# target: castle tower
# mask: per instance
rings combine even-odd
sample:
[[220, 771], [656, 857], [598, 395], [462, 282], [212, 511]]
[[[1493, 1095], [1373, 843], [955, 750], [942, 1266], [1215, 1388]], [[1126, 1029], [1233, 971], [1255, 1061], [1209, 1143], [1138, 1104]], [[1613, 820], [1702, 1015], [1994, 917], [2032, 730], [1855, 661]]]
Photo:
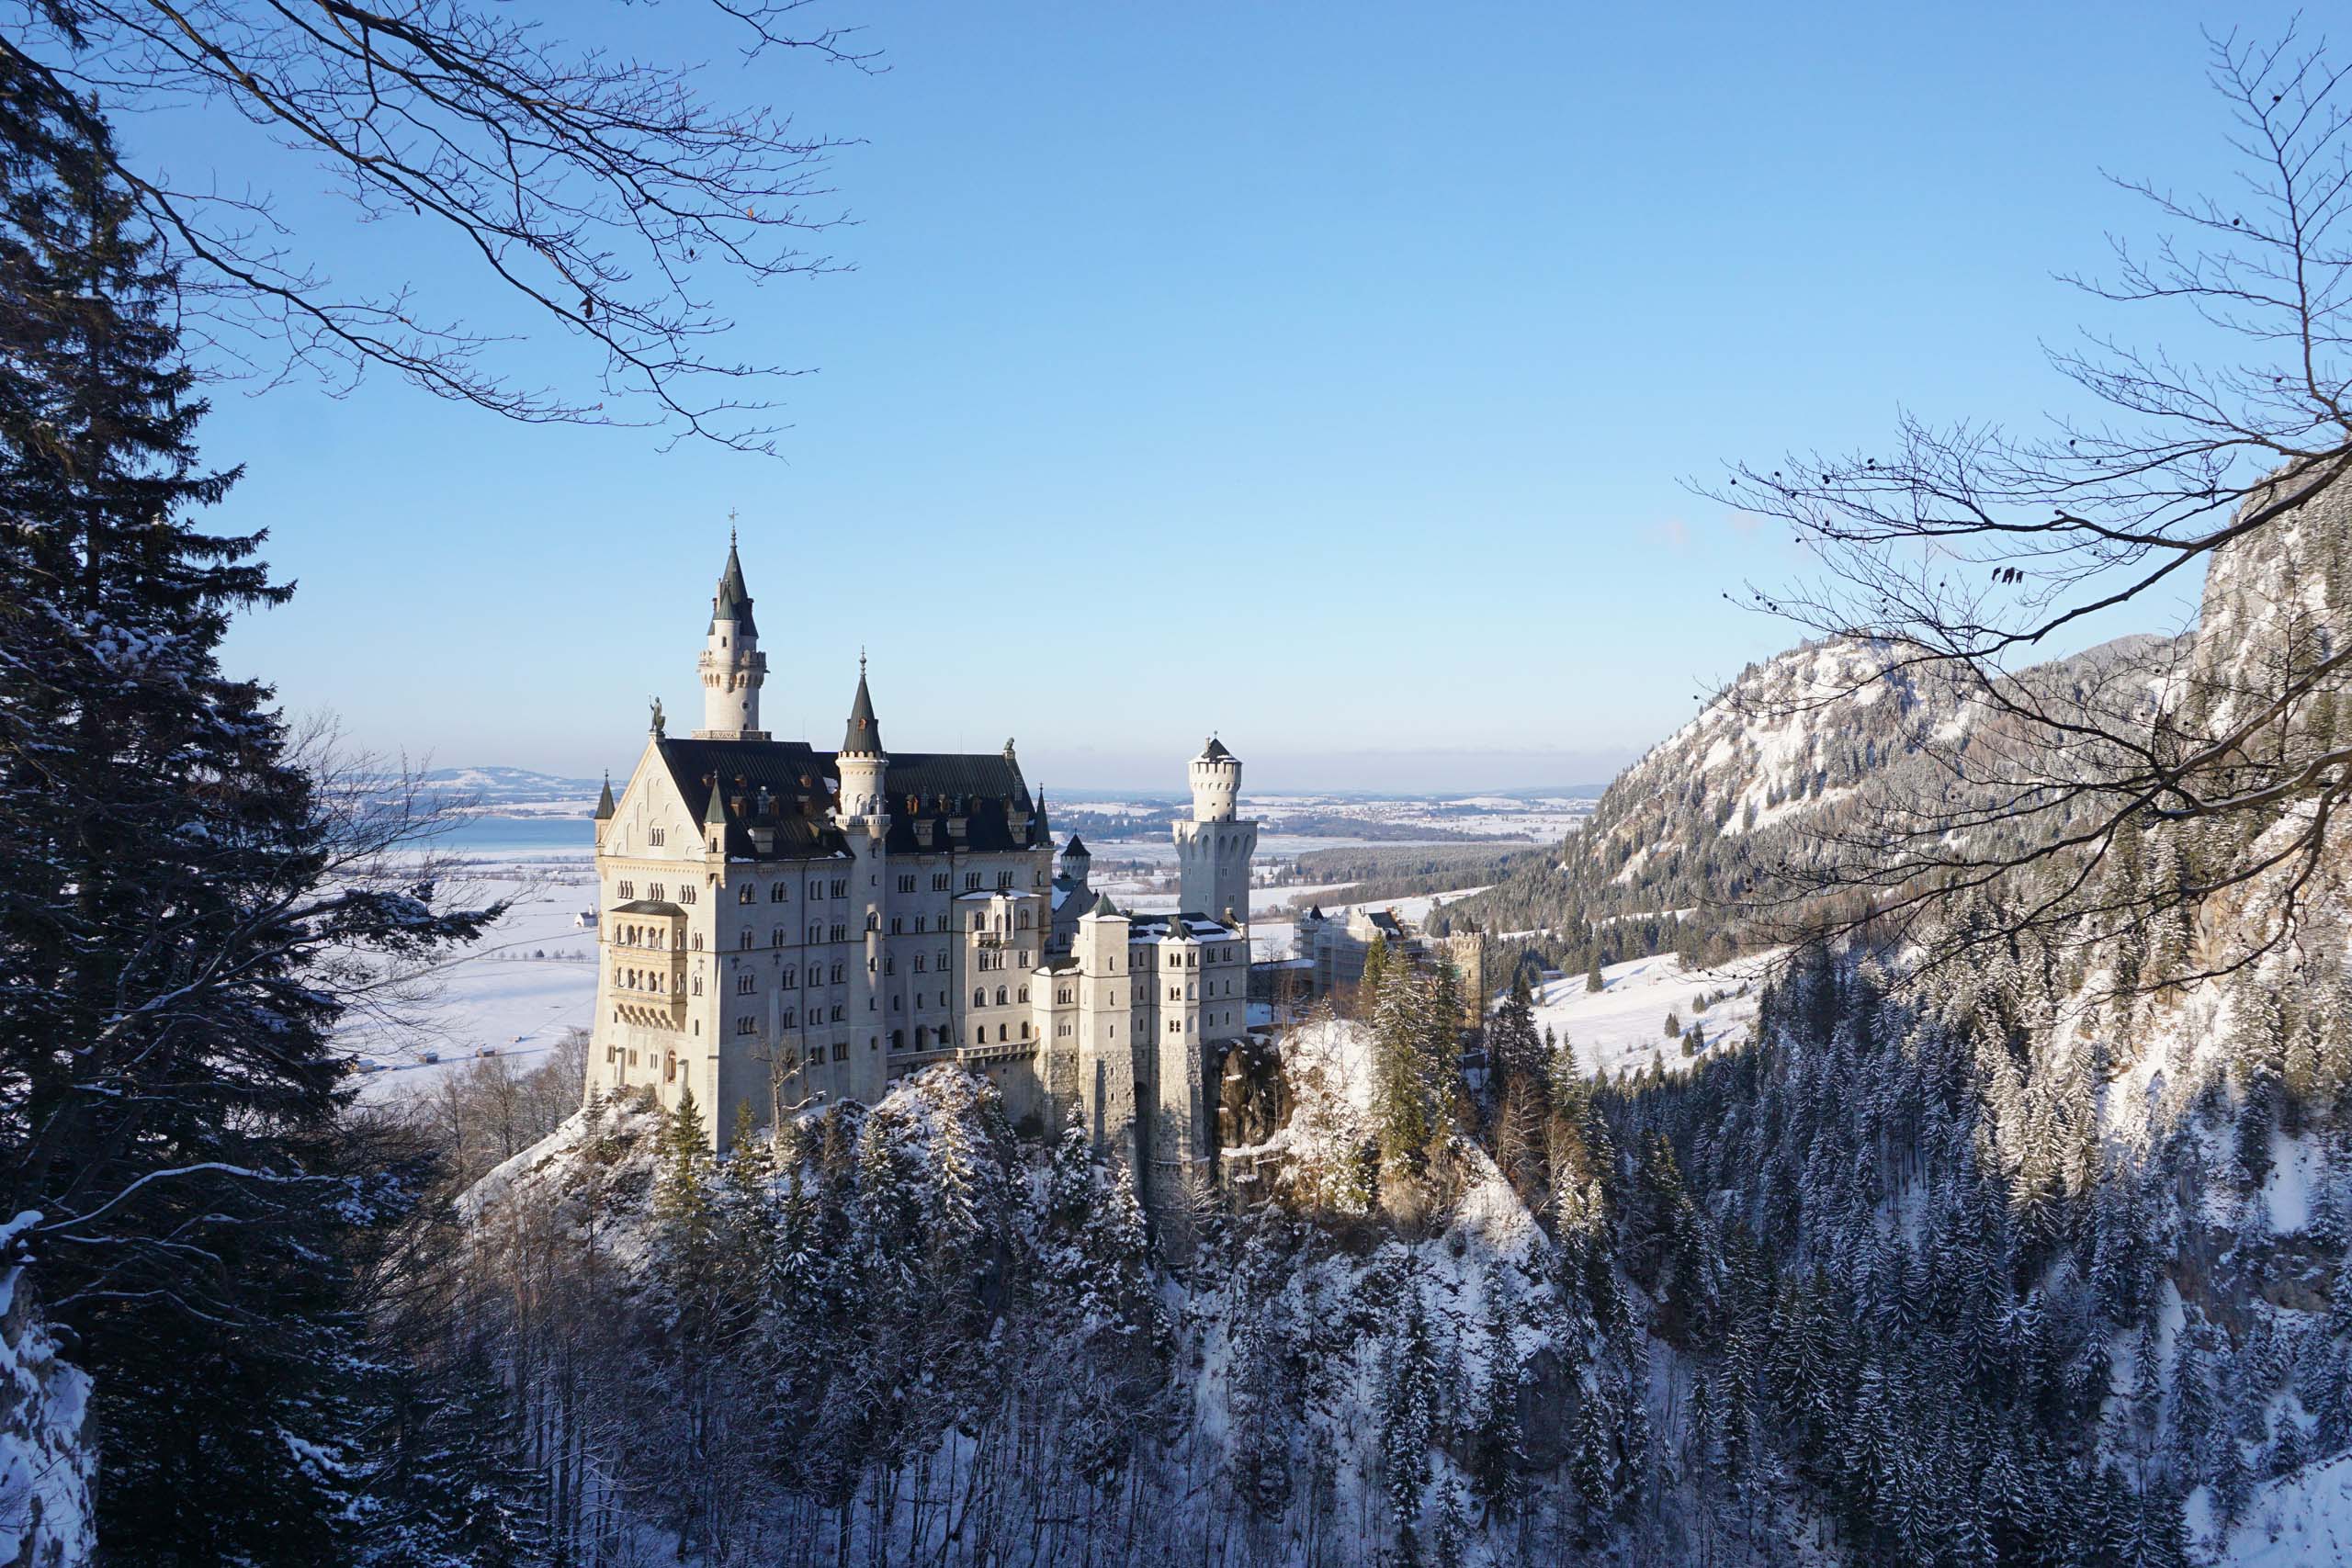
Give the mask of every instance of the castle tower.
[[766, 740], [770, 737], [759, 728], [759, 694], [766, 671], [766, 660], [757, 648], [757, 627], [731, 530], [729, 552], [714, 597], [707, 646], [697, 663], [705, 698], [704, 723], [695, 739]]
[[866, 678], [865, 657], [861, 655], [858, 684], [838, 758], [841, 817], [882, 817], [887, 824], [885, 784], [888, 757], [883, 746]]
[[1130, 1037], [1133, 976], [1125, 973], [1132, 923], [1103, 894], [1080, 920], [1073, 951], [1079, 965], [1078, 1118], [1096, 1149], [1119, 1158], [1142, 1179], [1148, 1175], [1138, 1163], [1136, 1043]]
[[887, 920], [888, 878], [882, 874], [891, 821], [885, 789], [889, 759], [883, 746], [861, 656], [859, 681], [836, 763], [839, 797], [833, 818], [853, 859], [850, 890], [861, 925], [864, 960], [851, 984], [850, 1021], [864, 1032], [851, 1042], [851, 1077], [856, 1097], [874, 1104], [887, 1084], [888, 1064], [881, 1046], [888, 1024], [884, 1012], [883, 944]]
[[1216, 919], [1230, 917], [1246, 929], [1249, 922], [1250, 863], [1257, 840], [1258, 822], [1237, 820], [1241, 763], [1213, 736], [1188, 769], [1193, 804], [1193, 819], [1176, 821], [1172, 831], [1180, 860], [1182, 908]]

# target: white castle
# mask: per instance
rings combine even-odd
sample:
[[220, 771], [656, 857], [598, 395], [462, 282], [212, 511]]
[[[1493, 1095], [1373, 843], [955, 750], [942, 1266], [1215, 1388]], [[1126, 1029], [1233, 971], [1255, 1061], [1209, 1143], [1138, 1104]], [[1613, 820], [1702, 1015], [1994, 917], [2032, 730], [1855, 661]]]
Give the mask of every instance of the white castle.
[[1026, 784], [1010, 740], [1000, 754], [893, 753], [885, 749], [862, 660], [841, 750], [775, 739], [759, 727], [765, 665], [739, 556], [731, 541], [700, 660], [705, 724], [689, 740], [667, 737], [658, 703], [648, 744], [616, 800], [608, 781], [595, 810], [600, 975], [588, 1080], [590, 1093], [648, 1089], [673, 1110], [691, 1086], [714, 1147], [724, 1148], [741, 1106], [763, 1126], [812, 1102], [878, 1101], [891, 1079], [933, 1063], [954, 1062], [998, 1085], [1013, 1119], [1047, 1131], [1080, 1118], [1099, 1145], [1125, 1160], [1148, 1195], [1165, 1201], [1211, 1154], [1215, 1108], [1210, 1076], [1225, 1045], [1243, 1036], [1249, 1010], [1249, 870], [1258, 823], [1236, 819], [1241, 762], [1213, 738], [1189, 766], [1193, 818], [1175, 824], [1182, 914], [1128, 915], [1089, 887], [1089, 855], [1075, 835], [1056, 861], [1044, 799]]

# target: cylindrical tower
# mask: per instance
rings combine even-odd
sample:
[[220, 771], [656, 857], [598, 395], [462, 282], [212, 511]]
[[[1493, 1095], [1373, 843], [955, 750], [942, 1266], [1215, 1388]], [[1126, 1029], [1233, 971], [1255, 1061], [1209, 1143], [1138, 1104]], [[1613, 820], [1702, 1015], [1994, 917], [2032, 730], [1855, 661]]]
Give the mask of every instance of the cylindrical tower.
[[1256, 843], [1257, 823], [1238, 820], [1238, 798], [1241, 770], [1240, 761], [1213, 736], [1187, 769], [1193, 799], [1193, 818], [1173, 823], [1173, 836], [1179, 857], [1182, 908], [1219, 919], [1230, 919], [1246, 930], [1249, 920], [1250, 859]]
[[759, 728], [759, 694], [766, 671], [766, 660], [756, 646], [758, 634], [735, 543], [731, 537], [729, 556], [715, 595], [706, 649], [697, 662], [705, 700], [704, 724], [696, 738], [718, 739], [764, 739], [769, 737]]
[[1236, 818], [1241, 764], [1213, 735], [1206, 742], [1203, 752], [1189, 764], [1189, 778], [1193, 802], [1193, 820], [1201, 822], [1232, 821]]

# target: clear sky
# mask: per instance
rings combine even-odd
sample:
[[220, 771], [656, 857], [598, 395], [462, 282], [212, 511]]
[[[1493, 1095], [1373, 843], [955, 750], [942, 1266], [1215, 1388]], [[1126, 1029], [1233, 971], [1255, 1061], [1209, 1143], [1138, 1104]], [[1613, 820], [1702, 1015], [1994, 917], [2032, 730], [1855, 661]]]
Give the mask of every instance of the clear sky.
[[[2147, 229], [2100, 168], [2209, 186], [2220, 177], [2222, 107], [2202, 90], [2203, 26], [2277, 27], [2284, 7], [2221, 12], [2166, 3], [1975, 6], [831, 5], [887, 55], [878, 76], [786, 59], [740, 68], [726, 31], [688, 0], [660, 6], [541, 6], [554, 27], [712, 61], [711, 90], [793, 106], [806, 128], [865, 139], [832, 171], [855, 223], [828, 242], [854, 271], [739, 297], [742, 358], [797, 364], [782, 462], [613, 431], [517, 427], [380, 380], [339, 401], [304, 387], [219, 398], [207, 453], [250, 468], [224, 522], [272, 530], [269, 556], [301, 592], [237, 631], [231, 662], [273, 679], [291, 710], [335, 710], [354, 740], [444, 764], [507, 763], [578, 773], [632, 761], [656, 692], [684, 729], [700, 709], [693, 671], [732, 507], [769, 654], [768, 727], [832, 744], [865, 646], [886, 738], [905, 749], [992, 749], [1014, 735], [1030, 775], [1052, 786], [1169, 786], [1211, 728], [1250, 764], [1251, 786], [1490, 787], [1599, 780], [1688, 716], [1696, 693], [1793, 637], [1719, 596], [1796, 566], [1787, 537], [1733, 519], [1682, 487], [1727, 458], [1879, 440], [1899, 408], [2029, 421], [2058, 399], [2040, 350], [2097, 317], [2051, 274], [2103, 263], [2105, 232]], [[449, 253], [414, 233], [349, 229], [302, 164], [235, 165], [272, 188], [343, 276], [402, 278], [460, 308], [483, 298]], [[147, 122], [181, 171], [232, 154], [227, 130]], [[577, 371], [560, 344], [521, 349], [525, 368]]]

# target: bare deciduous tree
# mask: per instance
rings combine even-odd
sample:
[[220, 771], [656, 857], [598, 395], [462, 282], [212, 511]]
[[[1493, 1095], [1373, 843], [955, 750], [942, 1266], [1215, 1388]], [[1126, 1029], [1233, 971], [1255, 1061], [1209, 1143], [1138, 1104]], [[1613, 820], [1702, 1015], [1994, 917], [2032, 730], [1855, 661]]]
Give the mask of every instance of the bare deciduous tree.
[[[2055, 370], [2105, 409], [2097, 419], [2055, 418], [2039, 434], [1903, 417], [1891, 452], [1792, 456], [1775, 469], [1739, 465], [1701, 492], [1792, 527], [1823, 564], [1812, 580], [1753, 596], [1760, 606], [1825, 636], [1873, 640], [1895, 678], [1953, 694], [1966, 718], [1921, 739], [1941, 784], [1889, 792], [1818, 835], [1782, 867], [1773, 898], [1915, 933], [1960, 890], [1999, 905], [1996, 919], [1932, 922], [1946, 939], [1937, 956], [2025, 931], [2102, 939], [2260, 880], [2267, 928], [2212, 962], [2233, 968], [2293, 928], [2295, 901], [2324, 866], [2335, 815], [2352, 790], [2352, 726], [2338, 727], [2334, 709], [2352, 665], [2346, 535], [2352, 532], [2352, 400], [2345, 353], [2352, 335], [2352, 70], [2290, 36], [2270, 45], [2211, 39], [2211, 85], [2231, 107], [2244, 183], [2229, 197], [2180, 197], [2153, 179], [2116, 180], [2154, 207], [2166, 231], [2148, 252], [2118, 241], [2111, 279], [2068, 279], [2108, 303], [2169, 308], [2191, 342], [2237, 355], [2218, 363], [2095, 334], [2050, 356]], [[2194, 589], [2208, 565], [2265, 554], [2318, 590], [2278, 601], [2245, 645], [2176, 643], [2168, 655], [2033, 670], [2103, 612]], [[2201, 849], [2176, 876], [2117, 863], [2146, 833], [2170, 830]], [[1851, 685], [1802, 699], [1816, 707], [1856, 694]]]
[[[503, 6], [470, 0], [13, 0], [17, 19], [0, 39], [53, 87], [115, 115], [193, 106], [239, 116], [291, 159], [324, 170], [358, 222], [397, 225], [405, 243], [451, 247], [511, 305], [585, 347], [597, 367], [573, 388], [530, 387], [500, 366], [514, 334], [470, 325], [458, 303], [421, 298], [408, 282], [349, 287], [322, 272], [318, 245], [256, 189], [266, 171], [234, 167], [176, 179], [148, 160], [109, 151], [110, 168], [167, 249], [215, 374], [238, 367], [268, 379], [307, 370], [341, 391], [379, 366], [436, 395], [528, 422], [647, 424], [751, 450], [773, 450], [772, 385], [791, 367], [739, 358], [718, 345], [734, 324], [714, 302], [709, 284], [728, 275], [755, 282], [826, 271], [835, 264], [800, 247], [841, 218], [814, 210], [837, 140], [802, 133], [782, 110], [707, 102], [691, 68], [559, 43]], [[791, 51], [871, 70], [849, 29], [792, 26], [807, 0], [709, 0], [739, 27], [749, 56]]]

